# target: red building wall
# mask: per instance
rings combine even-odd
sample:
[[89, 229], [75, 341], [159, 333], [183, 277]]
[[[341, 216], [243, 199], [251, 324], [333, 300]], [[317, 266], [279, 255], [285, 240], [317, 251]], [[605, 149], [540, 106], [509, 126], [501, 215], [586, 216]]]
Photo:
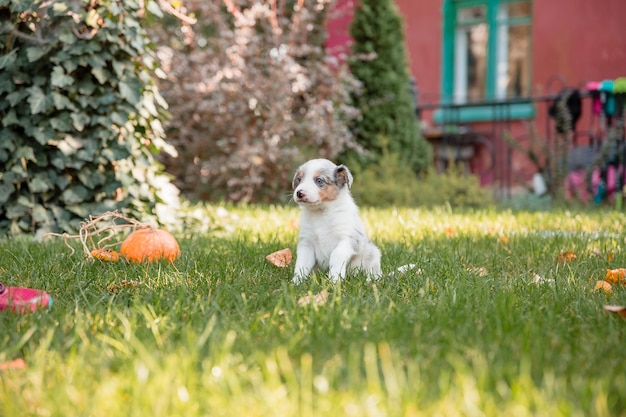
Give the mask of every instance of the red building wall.
[[[532, 76], [535, 94], [544, 94], [557, 93], [564, 85], [577, 88], [584, 88], [587, 82], [626, 76], [626, 0], [540, 0], [533, 2], [533, 53]], [[579, 123], [581, 129], [588, 127], [590, 110], [584, 107], [582, 117]], [[542, 127], [545, 123], [546, 115], [542, 112], [537, 114], [537, 123]]]
[[[534, 95], [540, 96], [558, 93], [564, 87], [584, 88], [588, 81], [598, 81], [626, 76], [626, 0], [534, 0], [532, 22], [532, 65], [531, 76]], [[404, 20], [406, 44], [410, 70], [417, 83], [420, 104], [437, 103], [441, 100], [440, 94], [443, 39], [443, 0], [396, 0], [396, 4]], [[536, 105], [536, 115], [534, 120], [511, 121], [506, 127], [524, 146], [528, 139], [529, 125], [533, 124], [539, 136], [546, 134], [548, 124], [547, 103]], [[354, 5], [354, 0], [337, 0], [337, 8], [343, 10], [343, 18], [330, 23], [331, 37], [328, 44], [336, 48], [345, 45], [349, 38], [347, 29], [351, 18], [351, 10]], [[498, 155], [501, 162], [511, 167], [511, 176], [523, 182], [530, 180], [536, 168], [519, 152], [509, 161]], [[481, 176], [481, 181], [486, 184], [502, 181], [498, 176], [498, 170], [487, 172], [490, 157], [484, 151], [479, 151], [472, 163], [472, 170]], [[578, 129], [587, 129], [590, 123], [589, 108], [584, 107]], [[475, 129], [483, 131], [494, 130], [488, 123], [473, 124]], [[423, 112], [425, 124], [432, 124], [433, 112]], [[503, 152], [504, 148], [496, 146], [497, 152]]]
[[410, 70], [416, 81], [419, 92], [420, 102], [438, 102], [440, 98], [442, 47], [442, 37], [443, 33], [442, 20], [442, 10], [443, 4], [442, 0], [396, 0], [396, 4], [404, 20], [405, 28], [405, 38], [408, 54]]

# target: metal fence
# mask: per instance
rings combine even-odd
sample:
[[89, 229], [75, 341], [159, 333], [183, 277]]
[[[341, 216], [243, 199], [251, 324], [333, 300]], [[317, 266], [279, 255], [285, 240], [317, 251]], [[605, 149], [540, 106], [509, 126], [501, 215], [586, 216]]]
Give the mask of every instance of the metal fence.
[[[613, 96], [617, 103], [612, 115], [607, 113], [605, 107], [607, 96], [598, 91], [564, 88], [557, 94], [464, 103], [438, 102], [434, 103], [417, 103], [417, 115], [422, 121], [437, 119], [435, 124], [422, 123], [423, 136], [435, 145], [435, 163], [440, 171], [452, 162], [465, 165], [467, 170], [469, 163], [477, 154], [488, 155], [489, 163], [474, 175], [489, 179], [497, 197], [510, 197], [512, 190], [518, 181], [512, 168], [514, 158], [521, 158], [515, 153], [521, 153], [529, 165], [536, 164], [537, 169], [548, 183], [547, 192], [557, 193], [569, 173], [579, 169], [591, 170], [596, 165], [602, 169], [608, 162], [601, 159], [613, 158], [621, 168], [624, 164], [624, 146], [616, 146], [607, 150], [609, 132], [615, 131], [618, 137], [614, 138], [622, 143], [624, 139], [623, 127], [624, 119], [623, 113], [624, 93]], [[462, 114], [472, 108], [485, 110], [483, 121], [465, 122]], [[534, 116], [521, 122], [514, 113], [521, 104], [534, 109]], [[533, 150], [523, 149], [519, 144], [531, 142], [537, 147]], [[620, 172], [623, 180], [624, 172], [623, 168]], [[432, 117], [436, 111], [438, 118]]]

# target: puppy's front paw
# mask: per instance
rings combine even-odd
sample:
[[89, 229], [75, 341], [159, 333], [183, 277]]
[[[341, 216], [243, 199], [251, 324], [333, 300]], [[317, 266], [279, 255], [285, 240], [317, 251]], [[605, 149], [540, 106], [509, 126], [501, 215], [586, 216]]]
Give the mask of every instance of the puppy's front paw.
[[297, 285], [298, 285], [304, 282], [305, 278], [304, 276], [297, 274], [295, 274], [292, 279], [292, 284]]

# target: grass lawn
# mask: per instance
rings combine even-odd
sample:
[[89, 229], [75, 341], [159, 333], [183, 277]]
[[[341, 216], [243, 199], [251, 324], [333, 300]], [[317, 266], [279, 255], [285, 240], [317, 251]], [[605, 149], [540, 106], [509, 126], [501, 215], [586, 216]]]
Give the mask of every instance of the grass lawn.
[[[177, 235], [183, 255], [173, 264], [135, 265], [86, 260], [79, 250], [73, 255], [58, 237], [37, 242], [27, 239], [0, 240], [0, 279], [4, 284], [45, 289], [54, 299], [52, 310], [26, 315], [0, 312], [0, 364], [23, 358], [25, 368], [0, 370], [0, 416], [7, 416], [554, 416], [626, 416], [626, 320], [603, 310], [605, 304], [626, 305], [626, 287], [616, 286], [611, 294], [593, 290], [596, 281], [604, 278], [607, 268], [626, 267], [626, 216], [612, 211], [529, 213], [403, 209], [362, 209], [369, 233], [382, 251], [384, 273], [413, 262], [419, 268], [369, 285], [362, 276], [351, 277], [336, 287], [321, 275], [298, 287], [290, 284], [293, 266], [282, 269], [269, 264], [264, 255], [286, 247], [296, 249], [298, 209], [294, 208], [226, 208], [208, 207], [204, 218], [213, 220], [209, 232], [192, 225]], [[561, 263], [558, 254], [572, 250], [577, 259]], [[325, 292], [329, 295], [318, 304], [305, 297]]]

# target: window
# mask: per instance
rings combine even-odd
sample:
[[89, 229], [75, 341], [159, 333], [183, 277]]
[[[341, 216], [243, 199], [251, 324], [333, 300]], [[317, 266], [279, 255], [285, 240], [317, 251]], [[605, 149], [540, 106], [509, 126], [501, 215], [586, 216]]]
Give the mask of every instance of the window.
[[457, 10], [455, 38], [454, 77], [454, 103], [464, 103], [468, 101], [479, 101], [483, 99], [486, 90], [488, 33], [488, 24], [486, 20], [486, 6], [480, 6], [461, 8]]
[[[531, 0], [446, 0], [444, 4], [444, 39], [442, 85], [442, 100], [447, 103], [476, 105], [483, 103], [528, 97], [531, 92], [530, 66], [531, 60]], [[527, 103], [525, 113], [527, 118], [532, 115], [532, 106]], [[524, 113], [517, 116], [524, 117]]]
[[499, 4], [497, 15], [498, 40], [496, 58], [496, 77], [495, 96], [499, 99], [513, 97], [526, 97], [530, 95], [530, 39], [531, 35], [530, 24], [530, 3], [522, 1]]

